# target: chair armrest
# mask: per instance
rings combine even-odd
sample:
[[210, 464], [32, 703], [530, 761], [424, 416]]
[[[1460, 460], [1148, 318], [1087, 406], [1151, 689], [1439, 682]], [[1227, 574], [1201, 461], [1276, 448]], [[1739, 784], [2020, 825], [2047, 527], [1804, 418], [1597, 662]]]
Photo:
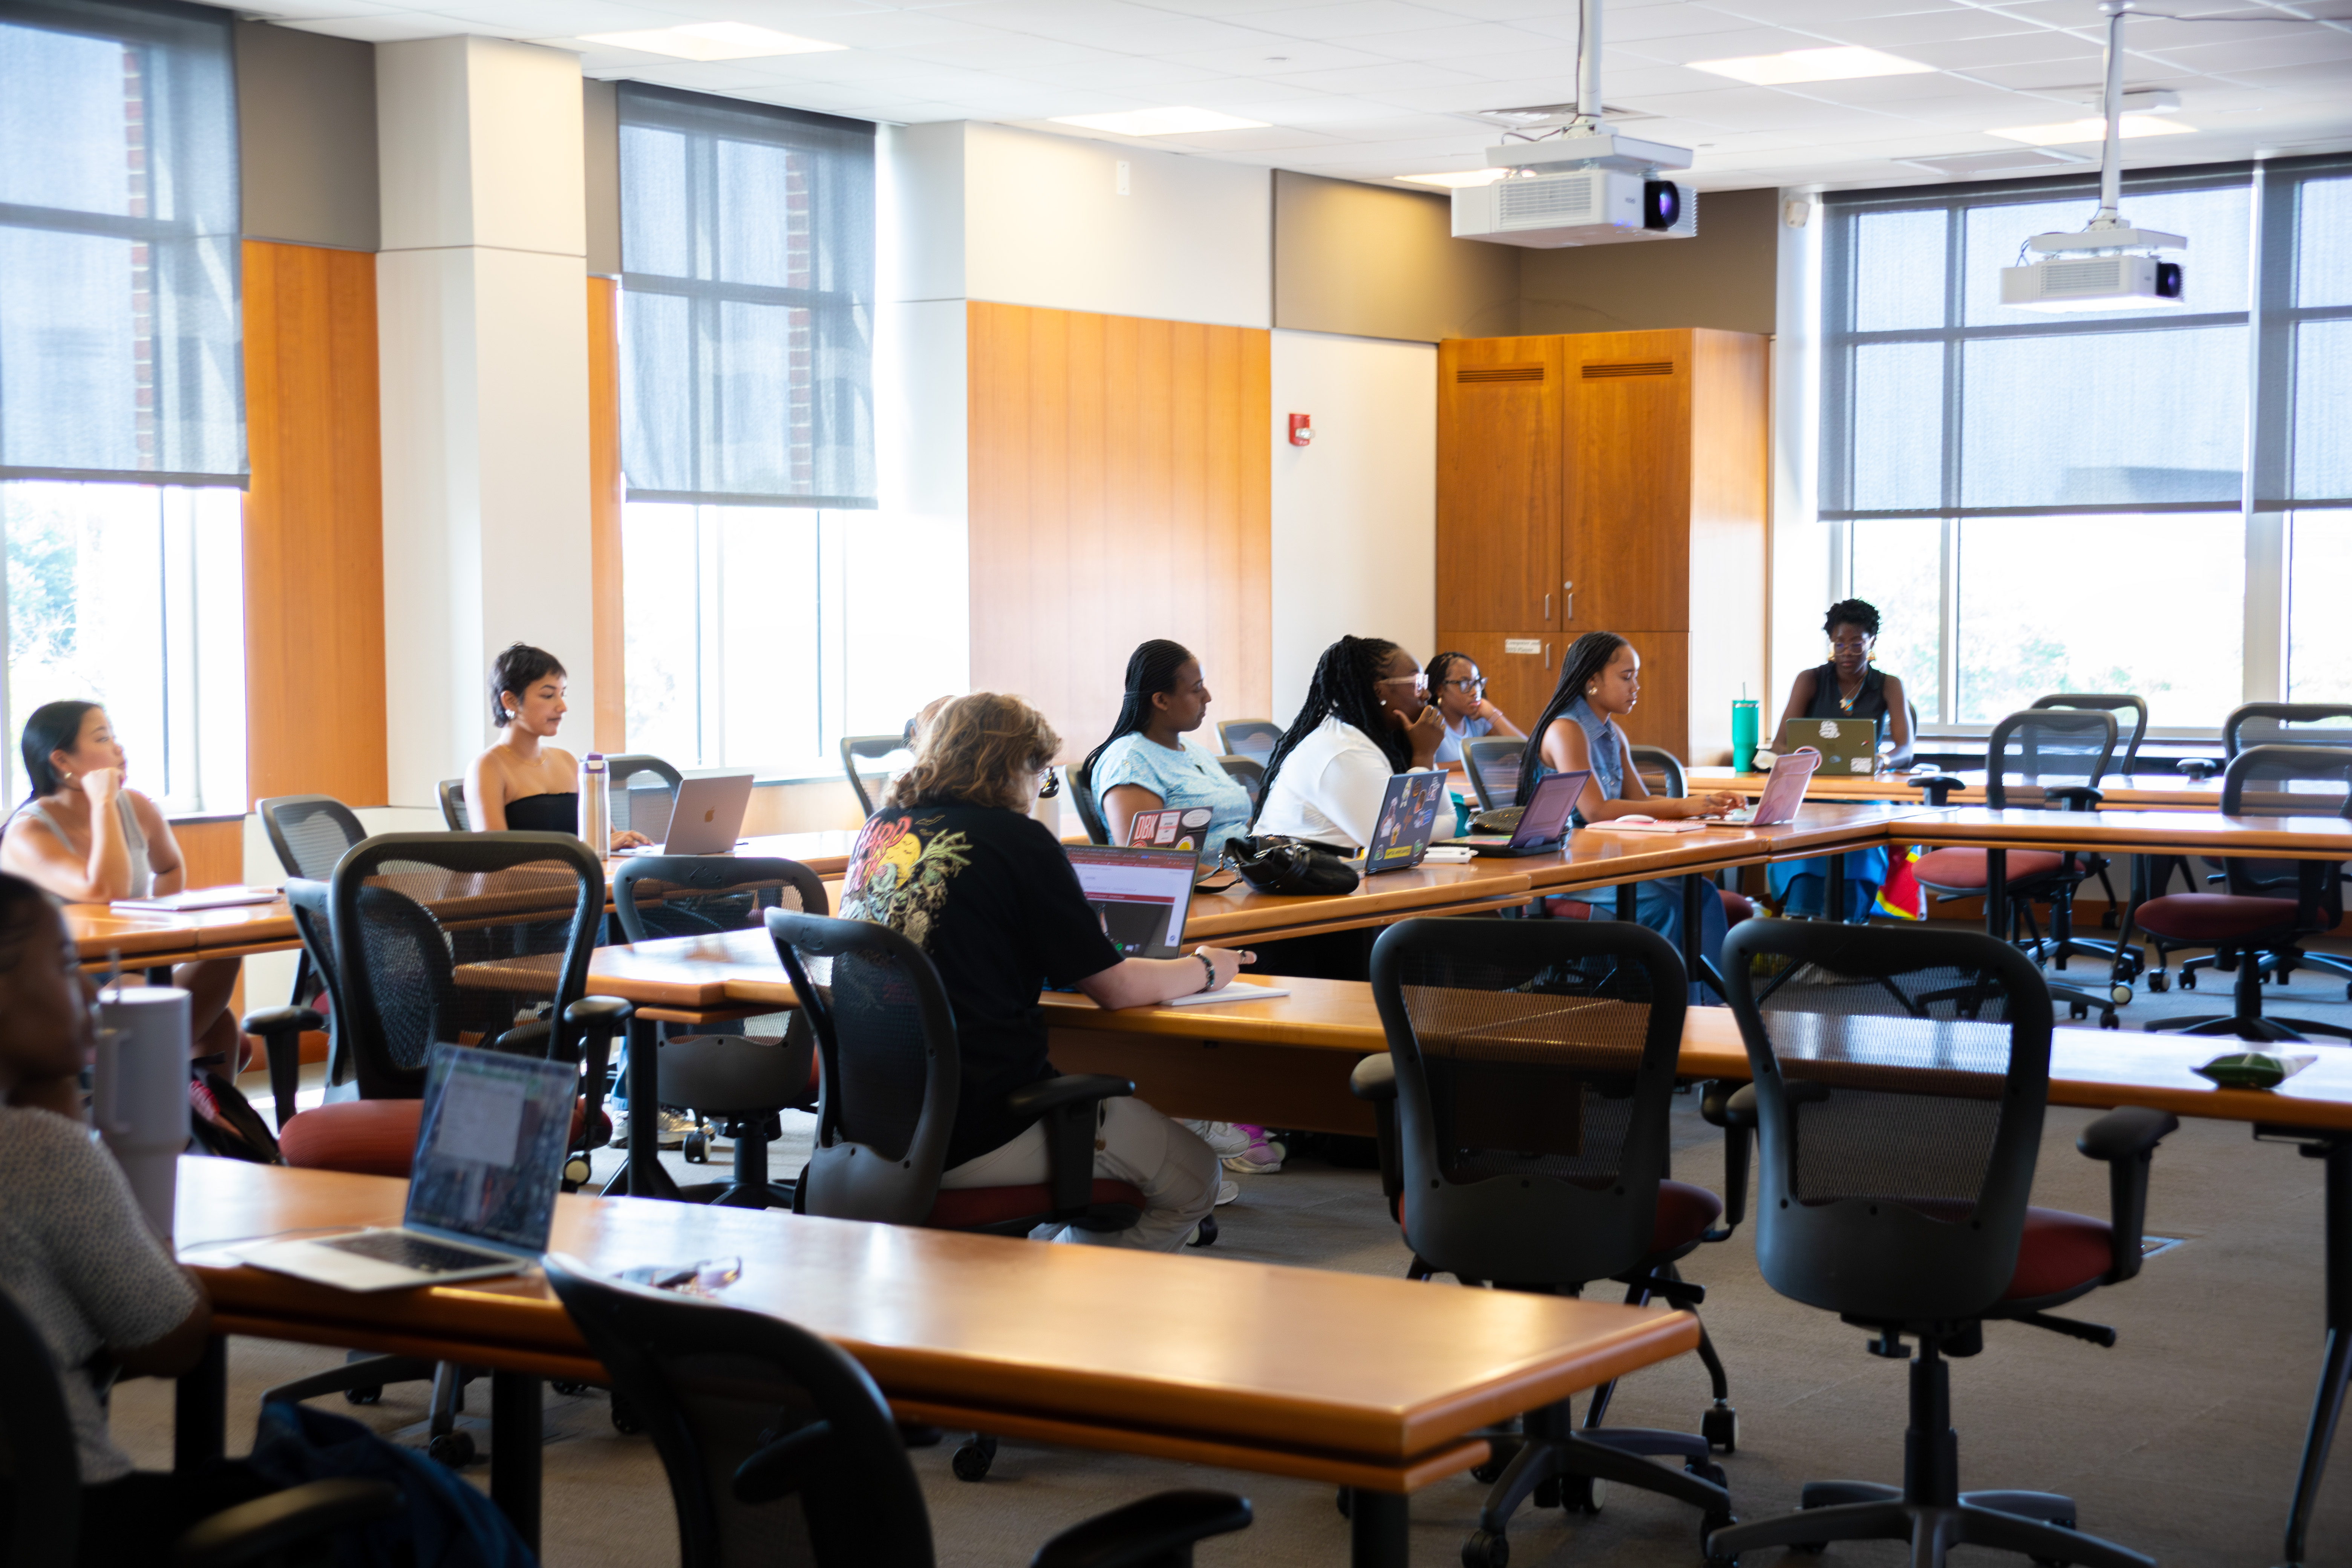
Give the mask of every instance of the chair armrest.
[[592, 995], [579, 998], [565, 1009], [565, 1021], [576, 1027], [589, 1031], [602, 1030], [609, 1035], [634, 1016], [634, 1004], [621, 998]]
[[542, 1019], [522, 1024], [499, 1035], [490, 1041], [489, 1048], [499, 1053], [546, 1058], [552, 1038], [552, 1025]]
[[757, 1448], [741, 1462], [732, 1475], [731, 1489], [737, 1501], [756, 1505], [772, 1501], [798, 1490], [822, 1458], [824, 1448], [834, 1437], [830, 1421], [817, 1419]]
[[1103, 1100], [1133, 1095], [1132, 1081], [1108, 1075], [1075, 1074], [1037, 1080], [1008, 1093], [1004, 1104], [1016, 1116], [1042, 1120], [1048, 1152], [1050, 1193], [1055, 1218], [1067, 1220], [1083, 1215], [1091, 1205], [1097, 1107]]
[[2200, 782], [2213, 774], [2217, 770], [2218, 765], [2212, 759], [2200, 757], [2177, 759], [2175, 765], [2176, 770], [2187, 773], [2193, 779]]
[[239, 1024], [246, 1034], [258, 1036], [263, 1039], [278, 1128], [280, 1134], [295, 1114], [299, 1069], [299, 1037], [303, 1032], [325, 1029], [326, 1019], [310, 1008], [289, 1005], [256, 1010], [244, 1016]]
[[1108, 1075], [1070, 1074], [1034, 1081], [1009, 1093], [1004, 1100], [1007, 1110], [1016, 1116], [1032, 1117], [1067, 1107], [1094, 1103], [1105, 1099], [1131, 1096], [1136, 1092], [1132, 1081]]
[[1396, 1105], [1397, 1089], [1393, 1057], [1386, 1051], [1361, 1058], [1350, 1072], [1349, 1089], [1355, 1097], [1371, 1104], [1375, 1121], [1375, 1143], [1383, 1193], [1392, 1219], [1401, 1219], [1401, 1202], [1403, 1184]]
[[1751, 1131], [1758, 1125], [1757, 1101], [1752, 1083], [1721, 1079], [1709, 1081], [1703, 1090], [1700, 1107], [1703, 1120], [1720, 1128]]
[[2138, 1274], [2152, 1152], [2162, 1139], [2179, 1127], [2177, 1115], [2146, 1108], [2124, 1107], [2101, 1117], [2080, 1133], [2076, 1146], [2085, 1156], [2106, 1163], [2110, 1170], [2113, 1258], [2105, 1283], [2119, 1283]]
[[1051, 1538], [1034, 1555], [1030, 1568], [1185, 1568], [1192, 1561], [1192, 1546], [1202, 1540], [1249, 1527], [1254, 1517], [1249, 1500], [1229, 1493], [1201, 1489], [1161, 1492], [1086, 1521]]
[[310, 1482], [210, 1515], [180, 1536], [172, 1552], [172, 1568], [226, 1568], [273, 1559], [286, 1548], [301, 1545], [338, 1530], [390, 1518], [403, 1507], [399, 1491], [388, 1482], [337, 1478]]
[[1964, 781], [1950, 774], [1932, 774], [1911, 777], [1906, 782], [1925, 791], [1927, 804], [1933, 806], [1941, 806], [1947, 804], [1949, 792], [1964, 786]]
[[1716, 1079], [1704, 1086], [1700, 1105], [1702, 1119], [1725, 1130], [1724, 1214], [1722, 1226], [1705, 1234], [1706, 1241], [1727, 1240], [1744, 1218], [1748, 1201], [1754, 1132], [1757, 1123], [1757, 1108], [1753, 1085]]
[[604, 1100], [613, 1039], [634, 1016], [634, 1004], [621, 998], [592, 995], [580, 998], [566, 1006], [565, 1020], [581, 1031], [584, 1093], [587, 1102], [582, 1128], [581, 1145], [582, 1152], [603, 1143], [598, 1119]]
[[2061, 805], [2067, 811], [2095, 811], [2103, 802], [2103, 793], [2095, 787], [2084, 785], [2050, 787], [2044, 791], [2045, 801]]
[[1393, 1102], [1397, 1094], [1393, 1058], [1384, 1052], [1361, 1058], [1351, 1071], [1349, 1085], [1351, 1094], [1360, 1100], [1374, 1102]]

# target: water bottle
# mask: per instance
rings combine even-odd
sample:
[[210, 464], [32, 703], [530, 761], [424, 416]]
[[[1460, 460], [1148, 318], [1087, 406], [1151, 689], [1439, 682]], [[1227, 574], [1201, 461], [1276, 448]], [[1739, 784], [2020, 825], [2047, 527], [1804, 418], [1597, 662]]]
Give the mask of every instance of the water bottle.
[[609, 826], [610, 803], [607, 789], [608, 769], [604, 755], [591, 752], [583, 757], [577, 777], [579, 835], [593, 853], [601, 858], [609, 854], [611, 838]]
[[130, 986], [110, 989], [100, 995], [91, 1112], [97, 1130], [125, 1174], [144, 1215], [159, 1237], [169, 1239], [173, 1232], [178, 1160], [189, 1139], [188, 1085], [192, 1020], [189, 993], [172, 987]]

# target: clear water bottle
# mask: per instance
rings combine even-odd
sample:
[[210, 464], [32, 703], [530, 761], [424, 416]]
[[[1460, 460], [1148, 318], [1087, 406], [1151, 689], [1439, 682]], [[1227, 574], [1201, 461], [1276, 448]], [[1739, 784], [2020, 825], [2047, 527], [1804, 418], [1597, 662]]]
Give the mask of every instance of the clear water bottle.
[[610, 840], [609, 820], [610, 804], [607, 787], [608, 769], [604, 755], [591, 752], [583, 757], [578, 773], [578, 818], [580, 837], [594, 855], [602, 858], [609, 853]]
[[102, 992], [99, 1000], [91, 1120], [126, 1176], [142, 1210], [158, 1236], [168, 1237], [173, 1231], [178, 1161], [189, 1137], [188, 1068], [192, 1020], [190, 994], [173, 987], [120, 986]]

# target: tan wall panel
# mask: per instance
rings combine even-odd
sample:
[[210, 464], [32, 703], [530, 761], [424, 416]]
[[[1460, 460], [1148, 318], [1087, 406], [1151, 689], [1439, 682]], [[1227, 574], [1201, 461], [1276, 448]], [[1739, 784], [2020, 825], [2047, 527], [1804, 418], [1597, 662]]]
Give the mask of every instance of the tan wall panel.
[[1597, 332], [1705, 327], [1770, 335], [1776, 329], [1776, 286], [1780, 198], [1776, 189], [1702, 193], [1698, 202], [1698, 232], [1693, 238], [1521, 251], [1518, 331], [1522, 334]]
[[1268, 333], [1261, 331], [972, 302], [968, 308], [972, 686], [1020, 693], [1039, 707], [1062, 734], [1067, 757], [1080, 757], [1106, 734], [1118, 706], [1125, 664], [1137, 643], [1157, 636], [1182, 641], [1204, 660], [1223, 714], [1265, 712], [1270, 703], [1270, 443]]
[[1274, 178], [1274, 324], [1280, 329], [1429, 342], [1455, 337], [1500, 337], [1518, 331], [1521, 262], [1517, 247], [1452, 237], [1450, 197], [1276, 170]]
[[589, 390], [590, 515], [593, 618], [592, 651], [595, 693], [593, 731], [596, 747], [608, 753], [626, 751], [625, 638], [622, 523], [624, 497], [620, 446], [617, 352], [617, 283], [593, 275], [586, 279]]
[[248, 241], [243, 247], [246, 401], [251, 478], [244, 515], [249, 791], [254, 798], [297, 793], [326, 793], [357, 807], [387, 802], [383, 586], [374, 256], [359, 252]]
[[238, 21], [235, 29], [242, 234], [257, 239], [373, 251], [379, 243], [378, 158], [373, 45], [260, 22]]

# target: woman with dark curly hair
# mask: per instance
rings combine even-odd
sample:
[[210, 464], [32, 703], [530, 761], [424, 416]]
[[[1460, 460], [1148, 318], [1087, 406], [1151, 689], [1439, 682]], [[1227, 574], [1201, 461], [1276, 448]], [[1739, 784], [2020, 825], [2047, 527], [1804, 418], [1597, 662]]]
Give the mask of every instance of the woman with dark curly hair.
[[[1776, 753], [1786, 750], [1789, 721], [1801, 718], [1873, 720], [1879, 726], [1882, 746], [1880, 766], [1900, 768], [1911, 763], [1914, 747], [1908, 704], [1900, 679], [1874, 668], [1873, 650], [1881, 622], [1878, 610], [1867, 602], [1850, 598], [1831, 606], [1823, 624], [1829, 643], [1829, 662], [1797, 675], [1772, 746]], [[1772, 864], [1767, 870], [1771, 895], [1784, 914], [1818, 916], [1825, 896], [1827, 859]], [[1887, 873], [1887, 852], [1882, 847], [1848, 853], [1843, 867], [1847, 908], [1842, 918], [1857, 922], [1866, 920]]]

